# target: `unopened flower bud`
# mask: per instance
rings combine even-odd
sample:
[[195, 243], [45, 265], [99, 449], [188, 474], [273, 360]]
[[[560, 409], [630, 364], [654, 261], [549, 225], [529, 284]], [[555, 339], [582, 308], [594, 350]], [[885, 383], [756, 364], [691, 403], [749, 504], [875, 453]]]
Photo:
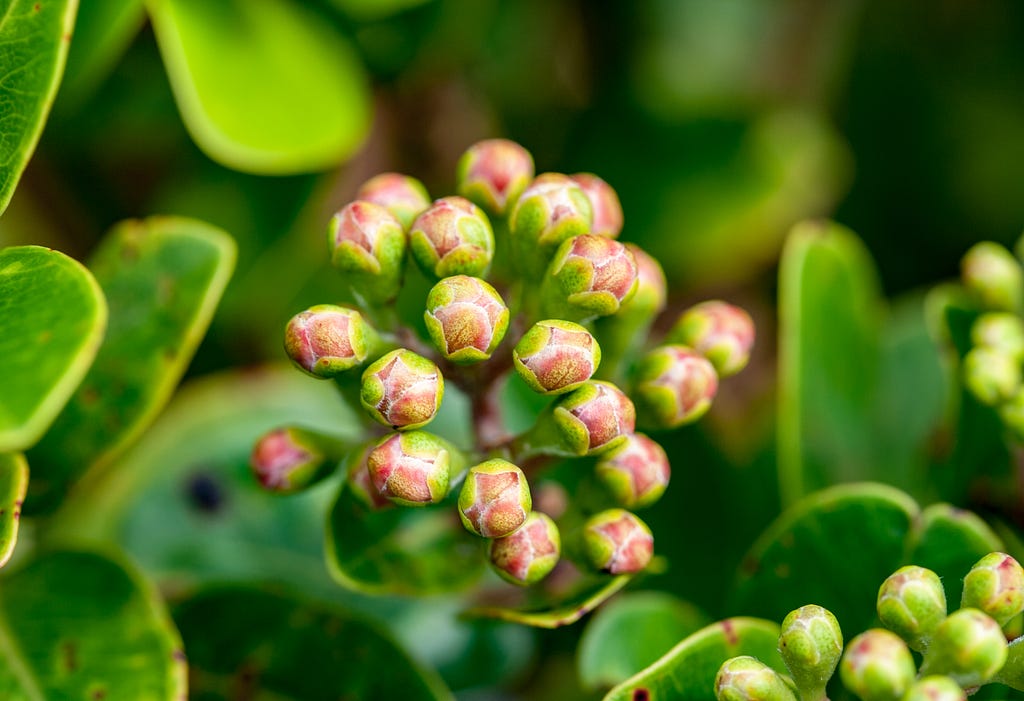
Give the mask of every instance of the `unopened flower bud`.
[[501, 459], [492, 459], [470, 468], [459, 495], [458, 506], [462, 523], [469, 531], [486, 538], [500, 538], [510, 535], [523, 525], [532, 508], [531, 495], [526, 476], [516, 465]]
[[404, 229], [408, 230], [412, 223], [418, 215], [430, 206], [431, 201], [427, 190], [420, 181], [412, 177], [397, 173], [381, 173], [369, 179], [357, 190], [356, 199], [371, 202], [384, 207], [396, 217]]
[[601, 348], [587, 329], [575, 323], [561, 320], [544, 320], [533, 325], [516, 345], [513, 351], [513, 362], [518, 375], [535, 391], [545, 395], [563, 394], [577, 388], [592, 377], [601, 361]]
[[616, 508], [606, 510], [595, 515], [588, 519], [584, 526], [583, 541], [588, 560], [598, 570], [616, 575], [633, 573], [641, 571], [649, 564], [653, 554], [653, 536], [647, 525], [631, 512]]
[[777, 672], [767, 665], [751, 656], [739, 656], [725, 661], [721, 666], [715, 678], [714, 693], [718, 701], [797, 701], [797, 696]]
[[923, 674], [947, 674], [964, 687], [978, 686], [987, 681], [1001, 669], [1007, 658], [1007, 642], [999, 624], [980, 610], [972, 608], [963, 608], [949, 615], [936, 629], [925, 655], [921, 670]]
[[1008, 621], [1024, 610], [1024, 570], [1015, 558], [1003, 553], [993, 552], [985, 556], [976, 563], [965, 577], [961, 607], [978, 609], [993, 618], [1000, 626], [1004, 626]]
[[292, 317], [285, 329], [284, 344], [287, 355], [300, 369], [315, 377], [326, 379], [335, 377], [348, 370], [362, 364], [379, 345], [379, 336], [358, 311], [345, 307], [324, 304], [314, 306]]
[[979, 316], [971, 328], [971, 341], [974, 346], [981, 346], [991, 348], [1002, 352], [1014, 358], [1019, 362], [1024, 359], [1024, 320], [1015, 314], [1007, 312], [989, 312]]
[[846, 688], [865, 701], [893, 701], [900, 699], [914, 681], [916, 673], [913, 657], [905, 642], [892, 632], [881, 629], [871, 629], [855, 637], [848, 645], [840, 664], [840, 676]]
[[614, 189], [599, 176], [589, 173], [579, 173], [570, 177], [586, 194], [592, 206], [592, 225], [589, 233], [614, 239], [618, 237], [621, 232], [624, 220], [622, 207], [618, 196]]
[[328, 239], [332, 265], [343, 273], [355, 292], [361, 297], [375, 303], [388, 302], [396, 296], [401, 286], [405, 253], [407, 245], [406, 233], [400, 221], [385, 208], [377, 204], [357, 200], [347, 205], [334, 215], [328, 227]]
[[720, 378], [735, 374], [744, 368], [749, 360], [755, 336], [753, 321], [747, 312], [741, 308], [725, 302], [714, 300], [698, 304], [684, 312], [670, 331], [666, 340], [671, 343], [689, 346], [710, 360]]
[[978, 300], [985, 309], [1011, 311], [1019, 311], [1024, 303], [1024, 271], [1011, 253], [1003, 246], [994, 242], [982, 242], [975, 245], [966, 253], [961, 262], [962, 281], [965, 286]]
[[441, 501], [446, 496], [451, 473], [457, 470], [461, 457], [453, 447], [442, 439], [424, 431], [411, 431], [391, 434], [380, 441], [370, 452], [367, 458], [367, 467], [374, 485], [380, 494], [398, 504], [409, 506], [420, 506]]
[[437, 413], [443, 397], [444, 385], [441, 373], [433, 362], [407, 349], [401, 348], [388, 353], [367, 367], [363, 374], [360, 399], [363, 406], [375, 420], [387, 426], [401, 430], [417, 429], [430, 422]]
[[542, 300], [545, 313], [552, 317], [582, 320], [614, 314], [636, 293], [638, 269], [632, 252], [621, 243], [604, 237], [589, 234], [575, 237], [563, 243], [552, 259], [543, 283]]
[[666, 454], [659, 444], [643, 434], [635, 433], [628, 436], [622, 445], [603, 454], [596, 466], [596, 474], [612, 495], [617, 503], [627, 508], [640, 508], [655, 503], [664, 493], [670, 478], [670, 465]]
[[973, 347], [963, 359], [963, 375], [966, 388], [981, 402], [990, 406], [995, 406], [1012, 398], [1022, 386], [1022, 374], [1020, 362], [1011, 355], [1001, 350], [987, 347]]
[[590, 201], [580, 186], [564, 174], [546, 173], [537, 177], [523, 192], [510, 216], [510, 230], [516, 255], [514, 262], [520, 270], [532, 274], [542, 274], [553, 253], [564, 241], [589, 232], [592, 221], [592, 209]]
[[622, 444], [635, 429], [635, 409], [629, 398], [613, 384], [599, 381], [588, 381], [577, 389], [559, 399], [554, 408], [553, 418], [563, 446], [573, 455], [596, 455]]
[[413, 222], [409, 235], [412, 255], [426, 274], [439, 278], [455, 275], [483, 276], [489, 268], [494, 252], [494, 237], [490, 222], [481, 209], [463, 197], [453, 196], [437, 200]]
[[283, 494], [296, 492], [310, 486], [331, 474], [337, 466], [340, 457], [331, 442], [311, 431], [296, 427], [283, 427], [270, 431], [259, 438], [251, 454], [250, 465], [254, 474], [262, 486], [269, 491]]
[[347, 477], [350, 490], [357, 500], [371, 510], [378, 510], [392, 505], [391, 501], [380, 493], [373, 481], [369, 471], [368, 462], [369, 455], [376, 445], [371, 442], [351, 457]]
[[465, 152], [457, 165], [456, 186], [458, 194], [470, 200], [493, 216], [504, 216], [508, 209], [515, 203], [534, 177], [534, 164], [531, 154], [517, 143], [504, 139], [490, 139], [476, 143]]
[[504, 337], [509, 325], [509, 312], [504, 302], [494, 288], [482, 279], [461, 275], [442, 279], [433, 287], [428, 295], [424, 317], [428, 333], [434, 345], [445, 358], [456, 363], [480, 362], [489, 358]]
[[638, 246], [632, 243], [624, 243], [626, 249], [633, 255], [637, 268], [637, 289], [633, 296], [624, 302], [622, 306], [622, 313], [637, 314], [652, 317], [660, 312], [665, 308], [667, 297], [667, 282], [663, 269], [657, 260]]
[[967, 697], [965, 690], [951, 677], [943, 675], [933, 675], [924, 677], [915, 682], [906, 692], [901, 701], [966, 701]]
[[636, 371], [636, 394], [643, 424], [658, 428], [673, 428], [695, 421], [704, 415], [710, 407], [718, 387], [718, 377], [711, 362], [691, 348], [680, 345], [662, 345], [647, 353], [638, 364]]
[[838, 622], [831, 612], [817, 605], [807, 605], [791, 612], [782, 622], [779, 640], [779, 652], [803, 698], [814, 699], [824, 698], [825, 686], [834, 673], [843, 649], [843, 636]]
[[877, 599], [877, 611], [879, 619], [884, 626], [901, 637], [911, 648], [920, 652], [924, 650], [938, 625], [946, 618], [947, 604], [944, 588], [937, 574], [931, 570], [917, 566], [906, 566], [899, 569], [887, 578], [880, 587]]
[[489, 547], [489, 559], [498, 574], [504, 579], [512, 583], [524, 586], [535, 584], [549, 574], [559, 560], [561, 548], [560, 534], [556, 525], [547, 515], [533, 510], [527, 517], [525, 523], [510, 535], [492, 540]]

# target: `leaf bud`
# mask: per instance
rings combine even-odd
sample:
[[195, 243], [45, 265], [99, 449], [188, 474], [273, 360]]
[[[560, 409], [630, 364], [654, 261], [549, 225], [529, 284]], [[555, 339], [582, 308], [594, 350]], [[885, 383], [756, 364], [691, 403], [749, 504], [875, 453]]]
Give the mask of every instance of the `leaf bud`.
[[592, 222], [590, 233], [614, 239], [618, 237], [622, 230], [624, 218], [621, 204], [618, 195], [608, 183], [598, 176], [590, 173], [578, 173], [570, 177], [583, 191], [587, 196], [592, 206]]
[[978, 686], [987, 681], [1001, 669], [1007, 658], [1007, 642], [999, 624], [984, 612], [973, 608], [963, 608], [951, 614], [937, 627], [924, 657], [921, 672], [925, 674], [948, 674], [964, 688]]
[[1011, 355], [1003, 351], [988, 347], [973, 347], [963, 359], [963, 376], [965, 386], [979, 402], [994, 407], [1012, 398], [1022, 386], [1022, 374], [1020, 362]]
[[655, 503], [662, 495], [667, 487], [670, 477], [670, 465], [666, 454], [659, 444], [642, 433], [629, 434], [623, 444], [603, 454], [595, 467], [597, 476], [620, 505], [627, 508], [641, 508]]
[[1015, 314], [1007, 312], [988, 312], [979, 316], [971, 327], [971, 341], [973, 345], [991, 348], [1011, 356], [1019, 362], [1024, 359], [1024, 320]]
[[439, 502], [446, 496], [451, 473], [457, 470], [461, 457], [453, 447], [441, 438], [424, 431], [409, 431], [390, 434], [376, 444], [367, 457], [367, 467], [373, 483], [379, 493], [397, 504], [408, 506], [420, 506]]
[[717, 391], [718, 379], [714, 368], [710, 361], [689, 347], [674, 344], [660, 346], [647, 353], [638, 364], [636, 370], [636, 395], [641, 412], [642, 423], [655, 428], [674, 428], [697, 420], [707, 412]]
[[334, 215], [328, 228], [328, 240], [332, 265], [344, 274], [355, 292], [361, 297], [375, 303], [384, 303], [393, 300], [401, 286], [407, 240], [405, 231], [400, 221], [385, 208], [377, 204], [357, 200], [347, 205]]
[[458, 161], [456, 176], [456, 187], [458, 194], [470, 200], [493, 216], [503, 216], [515, 203], [534, 177], [534, 162], [529, 152], [519, 144], [505, 139], [490, 139], [478, 142], [469, 148]]
[[1019, 311], [1024, 303], [1024, 271], [1011, 253], [1003, 246], [994, 242], [987, 241], [975, 244], [964, 256], [961, 262], [961, 275], [963, 283], [967, 289], [979, 302], [986, 309], [1009, 311]]
[[523, 525], [532, 508], [530, 489], [525, 475], [519, 467], [503, 459], [492, 459], [470, 468], [459, 494], [458, 506], [461, 519], [466, 529], [485, 538], [500, 538], [510, 535]]
[[587, 381], [583, 385], [560, 398], [554, 407], [554, 422], [563, 446], [573, 455], [596, 455], [622, 444], [635, 429], [635, 410], [632, 402], [621, 390], [611, 383], [600, 381]]
[[740, 656], [726, 660], [720, 667], [715, 679], [714, 691], [717, 701], [797, 701], [797, 696], [778, 673], [767, 665], [751, 656]]
[[951, 677], [943, 675], [932, 675], [921, 678], [911, 686], [903, 697], [901, 701], [966, 701], [967, 697], [965, 690]]
[[337, 466], [338, 456], [317, 433], [296, 427], [282, 427], [267, 432], [257, 440], [251, 455], [250, 466], [263, 489], [281, 494], [294, 493], [312, 485], [331, 474]]
[[1015, 558], [1000, 552], [992, 552], [983, 557], [973, 566], [964, 579], [964, 584], [961, 608], [977, 608], [991, 617], [1001, 626], [1024, 610], [1024, 570]]
[[459, 275], [442, 279], [429, 291], [424, 317], [428, 333], [434, 345], [446, 359], [459, 364], [478, 362], [488, 359], [503, 339], [509, 324], [509, 311], [499, 294], [492, 286], [480, 278]]
[[643, 570], [649, 563], [653, 554], [653, 536], [648, 526], [634, 514], [623, 509], [613, 508], [596, 514], [586, 521], [583, 531], [583, 543], [588, 560], [598, 570], [615, 575], [635, 573]]
[[892, 632], [882, 629], [871, 629], [855, 637], [847, 647], [840, 664], [840, 676], [847, 689], [865, 701], [893, 701], [900, 699], [914, 681], [916, 673], [913, 657], [905, 642]]
[[284, 339], [286, 353], [296, 366], [308, 374], [321, 379], [329, 379], [362, 364], [379, 345], [379, 338], [376, 332], [357, 310], [345, 307], [325, 304], [314, 306], [292, 317], [286, 325]]
[[533, 274], [542, 274], [552, 254], [564, 241], [589, 232], [592, 221], [592, 208], [589, 199], [582, 189], [570, 178], [563, 174], [545, 173], [540, 175], [525, 189], [512, 211], [510, 217], [510, 232], [516, 257], [513, 261], [521, 271]]
[[748, 363], [755, 336], [753, 321], [747, 312], [741, 308], [723, 301], [713, 300], [700, 303], [683, 312], [667, 336], [667, 342], [691, 347], [711, 361], [720, 378], [730, 376], [742, 370]]
[[357, 190], [356, 199], [370, 202], [385, 207], [401, 224], [404, 230], [408, 230], [412, 223], [419, 214], [430, 206], [431, 201], [427, 190], [419, 180], [403, 174], [389, 172], [378, 174], [367, 181]]
[[442, 374], [433, 362], [407, 349], [400, 348], [386, 354], [366, 368], [363, 374], [360, 395], [361, 404], [376, 421], [397, 430], [407, 430], [419, 428], [433, 420], [442, 402], [444, 387]]
[[423, 271], [429, 276], [440, 278], [457, 275], [484, 276], [489, 268], [494, 252], [494, 237], [490, 222], [481, 209], [463, 197], [451, 196], [437, 200], [426, 210], [420, 214], [411, 226], [409, 237], [412, 255]]
[[496, 572], [504, 579], [514, 584], [525, 586], [535, 584], [548, 575], [558, 562], [561, 550], [561, 543], [559, 531], [555, 523], [546, 515], [537, 511], [531, 511], [524, 524], [510, 535], [492, 540], [489, 546], [489, 559]]
[[929, 569], [912, 565], [900, 568], [886, 579], [880, 587], [877, 599], [877, 612], [882, 625], [898, 635], [913, 649], [922, 652], [926, 647], [937, 626], [946, 618], [947, 604], [944, 588], [937, 574]]
[[542, 302], [546, 315], [578, 321], [614, 314], [636, 293], [638, 268], [632, 252], [621, 243], [604, 237], [587, 234], [565, 241], [559, 248], [551, 262], [542, 285]]
[[816, 699], [825, 697], [825, 687], [838, 665], [843, 648], [843, 636], [838, 622], [833, 614], [825, 608], [815, 605], [806, 605], [789, 613], [782, 622], [779, 640], [779, 652], [803, 698]]
[[601, 361], [601, 348], [587, 329], [573, 322], [554, 319], [537, 322], [522, 337], [513, 350], [513, 361], [517, 374], [536, 392], [547, 395], [563, 394], [576, 389], [593, 376]]

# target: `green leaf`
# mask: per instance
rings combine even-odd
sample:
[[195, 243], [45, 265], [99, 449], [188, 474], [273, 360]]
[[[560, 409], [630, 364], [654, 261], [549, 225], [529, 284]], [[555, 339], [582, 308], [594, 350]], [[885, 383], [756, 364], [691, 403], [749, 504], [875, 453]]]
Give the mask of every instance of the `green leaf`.
[[355, 19], [362, 21], [371, 21], [384, 19], [400, 12], [425, 4], [431, 0], [331, 0], [332, 4], [346, 14]]
[[584, 687], [592, 689], [613, 686], [640, 672], [662, 656], [678, 642], [711, 622], [708, 616], [692, 605], [666, 593], [652, 591], [625, 594], [602, 607], [588, 623], [581, 637], [578, 649], [578, 664], [579, 676]]
[[99, 286], [88, 271], [74, 260], [56, 251], [35, 246], [0, 249], [0, 376], [4, 385], [0, 398], [0, 453], [21, 451], [36, 443], [56, 417], [84, 377], [100, 346], [107, 320], [107, 306]]
[[778, 457], [782, 502], [787, 505], [813, 491], [838, 482], [885, 478], [884, 465], [872, 464], [873, 427], [872, 416], [879, 377], [879, 347], [883, 300], [872, 260], [860, 240], [851, 232], [835, 224], [815, 222], [798, 225], [790, 235], [783, 252], [779, 275], [779, 396]]
[[102, 699], [106, 701], [183, 701], [186, 696], [186, 665], [181, 643], [158, 596], [137, 574], [120, 564], [94, 553], [56, 552], [41, 556], [3, 580], [0, 590], [0, 696], [7, 701], [39, 701], [43, 699]]
[[779, 625], [770, 621], [751, 618], [731, 618], [711, 625], [687, 637], [654, 664], [613, 689], [604, 697], [604, 701], [669, 701], [675, 699], [690, 701], [715, 701], [714, 680], [722, 663], [735, 656], [746, 655], [754, 656], [780, 673], [785, 673], [785, 667], [777, 652]]
[[233, 169], [262, 174], [287, 174], [323, 170], [341, 163], [355, 151], [369, 132], [371, 109], [366, 76], [349, 44], [301, 2], [290, 0], [233, 0], [222, 2], [203, 0], [148, 0], [147, 4], [178, 106], [192, 138], [211, 158]]
[[599, 606], [623, 588], [632, 579], [634, 575], [620, 575], [615, 577], [601, 576], [588, 577], [568, 595], [561, 596], [553, 601], [537, 606], [533, 605], [521, 608], [495, 607], [478, 607], [467, 610], [464, 615], [469, 617], [490, 618], [550, 629], [572, 624]]
[[17, 454], [0, 454], [0, 567], [4, 566], [9, 560], [14, 551], [19, 529], [21, 509], [28, 483], [28, 467], [23, 455]]
[[211, 701], [243, 698], [306, 701], [344, 698], [363, 699], [402, 699], [406, 701], [454, 698], [435, 674], [418, 666], [399, 648], [371, 625], [337, 611], [287, 596], [240, 587], [205, 590], [177, 607], [174, 614], [189, 652], [193, 697]]
[[110, 305], [110, 324], [105, 341], [85, 380], [40, 444], [27, 456], [34, 469], [29, 501], [33, 509], [51, 508], [68, 486], [90, 467], [108, 463], [136, 439], [163, 408], [181, 377], [204, 334], [233, 268], [236, 247], [228, 235], [219, 229], [194, 220], [167, 217], [124, 222], [109, 232], [89, 264]]
[[61, 79], [74, 23], [77, 0], [0, 0], [0, 131], [3, 135], [0, 157], [0, 215], [6, 209], [24, 169], [36, 146]]
[[487, 560], [482, 540], [469, 534], [460, 523], [455, 506], [450, 498], [438, 506], [419, 508], [396, 507], [370, 511], [352, 494], [346, 482], [341, 489], [327, 519], [326, 555], [328, 568], [336, 582], [351, 590], [370, 594], [427, 595], [463, 589], [477, 582]]

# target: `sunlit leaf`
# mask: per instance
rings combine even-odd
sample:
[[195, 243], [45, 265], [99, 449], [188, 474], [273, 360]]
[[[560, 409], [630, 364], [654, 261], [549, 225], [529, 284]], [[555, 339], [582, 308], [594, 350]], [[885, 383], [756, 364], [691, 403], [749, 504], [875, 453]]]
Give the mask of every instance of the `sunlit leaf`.
[[28, 468], [23, 456], [19, 454], [0, 454], [0, 567], [4, 566], [13, 554], [18, 534], [22, 506], [28, 483]]

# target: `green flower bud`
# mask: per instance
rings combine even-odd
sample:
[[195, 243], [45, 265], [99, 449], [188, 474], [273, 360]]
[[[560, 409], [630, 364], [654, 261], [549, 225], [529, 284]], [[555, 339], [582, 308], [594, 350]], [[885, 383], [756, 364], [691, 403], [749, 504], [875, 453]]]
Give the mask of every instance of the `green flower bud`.
[[975, 347], [968, 352], [963, 361], [963, 373], [965, 386], [979, 401], [987, 405], [994, 406], [1011, 399], [1022, 386], [1022, 375], [1020, 363], [1011, 355], [1003, 351], [987, 347]]
[[357, 295], [376, 304], [389, 302], [396, 296], [401, 286], [407, 241], [405, 232], [400, 221], [382, 206], [364, 201], [356, 201], [347, 205], [332, 217], [328, 230], [328, 239], [332, 265], [343, 273]]
[[797, 697], [779, 674], [765, 664], [750, 656], [740, 656], [724, 661], [716, 675], [714, 691], [717, 701], [797, 701]]
[[410, 230], [410, 247], [413, 256], [425, 274], [440, 278], [456, 275], [484, 276], [489, 268], [494, 252], [494, 237], [490, 222], [482, 210], [465, 198], [452, 196], [439, 199], [417, 217]]
[[898, 635], [914, 650], [923, 651], [938, 625], [945, 619], [947, 611], [945, 591], [937, 574], [930, 570], [919, 566], [906, 566], [899, 569], [883, 582], [878, 592], [877, 610], [880, 621], [884, 626]]
[[589, 173], [579, 173], [570, 177], [586, 194], [592, 206], [592, 225], [589, 233], [614, 239], [618, 237], [622, 229], [624, 220], [622, 207], [616, 192], [608, 183], [596, 175]]
[[544, 320], [533, 325], [516, 345], [513, 351], [513, 362], [518, 375], [536, 392], [548, 395], [562, 394], [576, 389], [593, 376], [601, 361], [601, 349], [588, 330], [576, 323], [559, 320]]
[[635, 394], [637, 398], [643, 424], [656, 428], [674, 428], [697, 420], [707, 412], [717, 391], [718, 385], [717, 375], [711, 362], [695, 351], [683, 345], [664, 345], [656, 348], [645, 355], [637, 365]]
[[932, 675], [920, 679], [911, 686], [903, 697], [901, 701], [966, 701], [967, 696], [965, 690], [951, 677], [940, 675]]
[[667, 487], [670, 477], [670, 465], [666, 454], [659, 444], [643, 434], [636, 433], [628, 436], [623, 444], [603, 454], [596, 466], [596, 474], [618, 503], [627, 508], [640, 508], [654, 503], [661, 497]]
[[407, 349], [401, 348], [388, 353], [370, 365], [363, 373], [360, 400], [362, 405], [375, 420], [394, 429], [405, 430], [420, 428], [432, 420], [441, 405], [444, 389], [442, 374], [433, 362]]
[[589, 234], [576, 237], [562, 243], [552, 260], [542, 286], [542, 303], [546, 316], [582, 320], [614, 314], [636, 293], [638, 270], [632, 252], [619, 242], [603, 237]]
[[1004, 626], [1011, 619], [1024, 610], [1024, 568], [1011, 556], [997, 551], [985, 556], [976, 563], [965, 577], [961, 608], [977, 608], [994, 619], [1000, 626]]
[[462, 522], [466, 529], [485, 538], [500, 538], [510, 535], [524, 524], [532, 506], [530, 489], [525, 475], [519, 467], [503, 459], [492, 459], [470, 468], [459, 495], [458, 506]]
[[509, 325], [509, 312], [503, 300], [494, 288], [482, 279], [466, 276], [454, 276], [442, 279], [433, 287], [428, 295], [424, 317], [428, 333], [434, 345], [446, 359], [459, 364], [478, 362], [488, 359], [503, 339]]
[[926, 652], [922, 666], [922, 674], [948, 674], [964, 688], [978, 686], [987, 681], [1001, 669], [1007, 658], [1007, 642], [998, 623], [980, 610], [972, 608], [963, 608], [950, 615], [938, 626]]
[[807, 605], [793, 611], [783, 620], [779, 641], [779, 651], [803, 699], [825, 699], [825, 685], [832, 676], [839, 661], [843, 648], [843, 636], [838, 622], [832, 613], [818, 605]]
[[731, 376], [744, 368], [749, 360], [755, 336], [753, 321], [747, 312], [739, 307], [720, 301], [715, 300], [701, 303], [690, 308], [681, 315], [665, 339], [670, 343], [689, 346], [707, 358], [714, 366], [719, 377]]
[[554, 407], [553, 416], [555, 426], [561, 438], [562, 445], [573, 455], [596, 455], [621, 445], [635, 429], [635, 409], [628, 397], [613, 384], [599, 381], [588, 381], [578, 388], [560, 398]]
[[378, 510], [392, 506], [392, 502], [380, 493], [373, 481], [369, 471], [368, 462], [369, 455], [376, 445], [371, 442], [351, 457], [347, 477], [349, 489], [358, 500], [370, 510]]
[[314, 306], [292, 317], [285, 328], [284, 343], [286, 353], [298, 368], [315, 377], [329, 379], [360, 365], [379, 347], [379, 336], [358, 311], [345, 307], [324, 304]]
[[583, 543], [588, 560], [598, 570], [616, 575], [633, 573], [641, 571], [648, 565], [653, 555], [653, 536], [648, 526], [634, 514], [623, 509], [613, 508], [596, 514], [586, 521], [583, 531]]
[[367, 467], [374, 485], [379, 493], [397, 504], [408, 506], [420, 506], [439, 502], [446, 496], [451, 473], [456, 471], [461, 457], [453, 447], [442, 439], [424, 431], [411, 431], [391, 434], [382, 439], [370, 452], [367, 458]]
[[456, 186], [458, 194], [472, 201], [493, 216], [502, 216], [515, 203], [534, 177], [534, 164], [531, 154], [517, 143], [503, 139], [492, 139], [477, 142], [464, 153], [457, 165]]
[[1004, 312], [990, 312], [980, 315], [971, 327], [971, 341], [973, 345], [991, 348], [1009, 355], [1019, 362], [1024, 360], [1024, 320], [1012, 313]]
[[537, 177], [522, 194], [512, 211], [510, 218], [510, 231], [516, 256], [513, 261], [519, 270], [534, 275], [542, 274], [553, 253], [564, 241], [589, 232], [592, 221], [592, 208], [588, 197], [572, 179], [562, 174], [546, 173]]
[[283, 494], [296, 492], [312, 485], [333, 473], [339, 461], [339, 456], [330, 441], [326, 441], [317, 433], [296, 427], [281, 427], [262, 435], [255, 445], [251, 455], [250, 466], [260, 485], [269, 491]]
[[625, 247], [633, 256], [637, 266], [637, 289], [634, 295], [622, 304], [622, 314], [639, 315], [653, 317], [665, 308], [667, 297], [667, 283], [663, 269], [656, 259], [634, 244], [625, 242]]
[[1024, 301], [1024, 274], [1019, 263], [1007, 249], [998, 243], [990, 242], [982, 242], [975, 245], [966, 253], [961, 262], [962, 281], [965, 286], [978, 300], [982, 306], [988, 309], [1011, 311], [1019, 311]]
[[840, 676], [846, 688], [865, 701], [892, 701], [901, 698], [914, 681], [916, 673], [913, 657], [905, 642], [892, 632], [881, 629], [872, 629], [855, 637], [849, 644], [840, 663]]
[[556, 525], [547, 515], [537, 511], [531, 511], [524, 524], [510, 535], [492, 540], [489, 547], [489, 559], [495, 570], [506, 581], [523, 586], [535, 584], [548, 575], [558, 562], [560, 556], [561, 546], [560, 534]]
[[401, 224], [406, 231], [418, 215], [430, 206], [431, 201], [428, 192], [420, 181], [412, 177], [397, 173], [380, 173], [367, 181], [357, 190], [356, 199], [370, 202], [385, 207]]

